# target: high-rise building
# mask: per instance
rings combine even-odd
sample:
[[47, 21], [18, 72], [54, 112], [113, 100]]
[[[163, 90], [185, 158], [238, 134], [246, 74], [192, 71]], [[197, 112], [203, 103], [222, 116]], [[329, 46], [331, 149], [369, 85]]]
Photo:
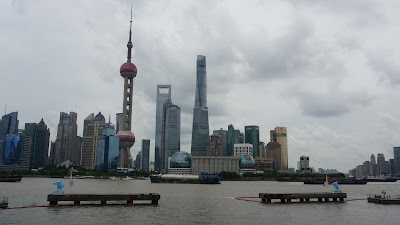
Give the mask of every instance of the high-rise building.
[[103, 115], [99, 112], [94, 118], [91, 113], [85, 120], [86, 126], [84, 129], [83, 137], [82, 154], [81, 165], [86, 168], [91, 169], [95, 169], [97, 157], [96, 157], [98, 141], [102, 137], [105, 124], [105, 119]]
[[300, 159], [300, 171], [310, 171], [309, 161], [309, 157], [307, 156], [301, 156]]
[[395, 166], [394, 159], [389, 159], [390, 169], [390, 174], [391, 176], [395, 176], [396, 172], [395, 174]]
[[48, 158], [47, 164], [50, 165], [54, 166], [55, 164], [56, 147], [56, 143], [52, 141], [51, 140], [50, 149], [50, 154]]
[[217, 134], [212, 134], [211, 136], [210, 134], [209, 142], [207, 145], [206, 156], [224, 156], [224, 151], [223, 146], [219, 140], [219, 137], [221, 137]]
[[370, 163], [372, 164], [376, 164], [376, 159], [374, 155], [375, 154], [371, 154], [370, 159]]
[[5, 136], [8, 134], [14, 134], [18, 133], [18, 127], [19, 123], [18, 116], [18, 112], [13, 112], [2, 116], [2, 117], [0, 121], [0, 140], [5, 140]]
[[393, 147], [394, 158], [395, 174], [400, 174], [400, 147]]
[[70, 160], [75, 166], [80, 164], [79, 160], [81, 152], [77, 147], [77, 113], [71, 112], [68, 114], [62, 111], [60, 114], [59, 122], [57, 130], [56, 145], [54, 160], [54, 164], [57, 165], [68, 160]]
[[192, 139], [191, 150], [192, 156], [206, 156], [206, 148], [208, 143], [209, 133], [208, 109], [207, 104], [207, 84], [206, 61], [206, 57], [201, 55], [197, 55], [197, 68], [195, 100], [195, 105], [193, 113]]
[[137, 74], [137, 68], [131, 61], [131, 54], [133, 45], [131, 41], [132, 31], [132, 19], [131, 17], [130, 24], [129, 38], [127, 46], [128, 50], [127, 58], [127, 62], [121, 65], [120, 70], [120, 74], [124, 79], [123, 103], [122, 122], [122, 126], [120, 131], [118, 131], [117, 135], [120, 140], [119, 148], [120, 146], [118, 161], [119, 159], [118, 165], [119, 167], [128, 168], [132, 168], [132, 157], [130, 152], [130, 148], [134, 145], [135, 141], [135, 137], [131, 130], [132, 108], [133, 86], [133, 80]]
[[106, 123], [102, 131], [102, 136], [98, 140], [97, 144], [96, 163], [96, 171], [116, 171], [117, 167], [119, 151], [119, 139], [116, 135], [116, 131], [114, 125], [110, 122]]
[[31, 149], [30, 162], [31, 168], [36, 169], [43, 167], [47, 164], [49, 145], [50, 135], [50, 131], [47, 127], [42, 118], [41, 120], [38, 124], [36, 123], [25, 123], [25, 128], [24, 133], [29, 134], [32, 138], [32, 144]]
[[261, 158], [266, 158], [266, 156], [265, 143], [263, 142], [259, 142], [259, 153]]
[[140, 169], [141, 167], [141, 152], [140, 150], [136, 156], [135, 165], [134, 167], [137, 169]]
[[116, 128], [115, 130], [117, 134], [120, 130], [122, 130], [123, 125], [122, 124], [122, 113], [116, 113]]
[[171, 85], [157, 85], [157, 94], [156, 115], [155, 136], [155, 169], [156, 171], [160, 171], [161, 161], [161, 143], [162, 135], [161, 137], [162, 128], [162, 124], [163, 110], [164, 104], [167, 100], [171, 98]]
[[228, 127], [227, 136], [227, 148], [226, 155], [229, 156], [233, 156], [234, 154], [234, 144], [243, 143], [244, 143], [244, 141], [243, 132], [242, 134], [238, 128], [236, 131], [231, 123]]
[[180, 151], [180, 131], [181, 113], [181, 109], [176, 105], [172, 104], [171, 100], [167, 99], [163, 106], [161, 137], [161, 147], [160, 151], [161, 155], [161, 160], [160, 171], [168, 170], [168, 158], [172, 156], [176, 152]]
[[145, 170], [146, 171], [150, 171], [149, 168], [149, 162], [150, 144], [150, 140], [146, 139], [142, 139], [141, 160], [141, 169]]
[[285, 127], [281, 127], [277, 126], [279, 127], [275, 127], [275, 133], [277, 142], [281, 144], [281, 170], [286, 171], [288, 170], [288, 153], [287, 134], [287, 128]]
[[227, 151], [227, 136], [228, 132], [227, 130], [223, 130], [223, 128], [220, 128], [220, 130], [215, 130], [214, 129], [213, 134], [218, 134], [219, 136], [219, 140], [221, 144], [223, 147], [224, 151], [223, 155], [225, 156], [229, 155], [227, 153], [228, 149]]
[[[274, 171], [280, 171], [281, 169], [281, 158], [282, 160], [281, 153], [281, 144], [277, 142], [278, 141], [274, 138], [267, 144], [266, 149], [266, 157], [273, 160], [273, 165]], [[300, 165], [298, 165], [298, 169], [300, 169]]]
[[19, 133], [17, 134], [7, 134], [5, 138], [3, 163], [5, 170], [26, 169], [30, 169], [30, 160], [32, 145], [32, 138], [29, 134]]
[[254, 125], [250, 126], [245, 126], [245, 142], [253, 145], [253, 158], [259, 157], [260, 156], [259, 147], [259, 127], [257, 126]]
[[380, 153], [378, 153], [377, 158], [378, 171], [378, 175], [387, 175], [386, 172], [386, 166], [384, 154]]
[[248, 143], [236, 143], [238, 144], [234, 144], [234, 155], [232, 155], [236, 157], [238, 156], [242, 156], [240, 155], [247, 154], [253, 156], [253, 145]]
[[372, 175], [372, 167], [370, 162], [369, 161], [365, 161], [364, 163], [363, 161], [363, 177], [373, 176]]

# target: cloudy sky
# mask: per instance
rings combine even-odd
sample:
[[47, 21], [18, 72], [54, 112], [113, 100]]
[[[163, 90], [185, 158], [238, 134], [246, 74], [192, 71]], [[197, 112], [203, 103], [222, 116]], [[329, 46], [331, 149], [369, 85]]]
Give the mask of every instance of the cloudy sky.
[[336, 168], [344, 172], [369, 159], [371, 154], [384, 153], [387, 159], [393, 157], [392, 146], [400, 146], [400, 50], [399, 1], [350, 1], [346, 0], [330, 1], [211, 1], [161, 1], [102, 1], [96, 0], [78, 1], [44, 0], [30, 1], [0, 0], [0, 105], [2, 112], [7, 104], [7, 112], [19, 111], [20, 129], [25, 122], [39, 122], [42, 117], [51, 129], [51, 140], [55, 139], [60, 111], [78, 111], [78, 134], [82, 135], [83, 119], [91, 113], [101, 112], [115, 122], [115, 112], [121, 112], [123, 80], [119, 74], [119, 66], [125, 62], [129, 28], [130, 6], [133, 2], [133, 61], [139, 70], [134, 82], [133, 129], [137, 141], [132, 152], [134, 156], [139, 151], [142, 139], [151, 139], [151, 151], [154, 147], [156, 84], [172, 84], [172, 102], [182, 108], [181, 151], [190, 151], [192, 116], [195, 95], [196, 55], [207, 56], [208, 94], [210, 130], [224, 128], [231, 124], [243, 131], [245, 125], [260, 125], [260, 140], [269, 142], [269, 130], [277, 126], [288, 127], [289, 167], [296, 167], [296, 162], [301, 155], [310, 156], [310, 164], [315, 168]]

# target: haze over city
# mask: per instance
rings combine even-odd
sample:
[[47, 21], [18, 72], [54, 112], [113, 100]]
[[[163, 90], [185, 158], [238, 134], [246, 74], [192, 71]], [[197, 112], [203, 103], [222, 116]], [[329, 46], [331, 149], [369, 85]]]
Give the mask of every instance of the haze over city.
[[[269, 131], [276, 126], [288, 127], [288, 143], [289, 167], [295, 167], [301, 155], [310, 156], [310, 166], [337, 169], [344, 172], [369, 159], [371, 154], [382, 153], [388, 158], [393, 158], [393, 147], [400, 144], [400, 111], [396, 99], [400, 98], [399, 90], [400, 52], [399, 46], [393, 44], [399, 39], [397, 11], [400, 5], [397, 1], [328, 2], [318, 1], [134, 1], [133, 14], [133, 60], [139, 69], [134, 85], [132, 130], [138, 139], [150, 139], [152, 156], [154, 147], [156, 84], [171, 84], [173, 102], [181, 107], [181, 151], [190, 152], [197, 55], [207, 55], [209, 131], [233, 125], [242, 131], [246, 125], [258, 125], [260, 129], [260, 141], [269, 142]], [[128, 34], [131, 1], [0, 1], [1, 33], [0, 42], [1, 82], [0, 107], [8, 112], [18, 111], [20, 123], [45, 121], [51, 132], [51, 140], [55, 139], [60, 112], [76, 111], [78, 115], [78, 135], [82, 134], [83, 120], [91, 113], [101, 112], [115, 124], [115, 113], [121, 111], [123, 81], [119, 73], [120, 65], [126, 61], [126, 46]], [[138, 140], [132, 152], [133, 157], [141, 148]]]

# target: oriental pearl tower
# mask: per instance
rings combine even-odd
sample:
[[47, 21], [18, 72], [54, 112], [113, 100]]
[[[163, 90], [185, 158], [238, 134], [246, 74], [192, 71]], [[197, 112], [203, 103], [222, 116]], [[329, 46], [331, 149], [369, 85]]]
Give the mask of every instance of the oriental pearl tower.
[[121, 65], [120, 70], [120, 74], [124, 79], [123, 107], [122, 120], [122, 128], [117, 134], [120, 140], [119, 147], [119, 151], [118, 166], [125, 168], [132, 168], [132, 158], [130, 152], [130, 148], [134, 145], [135, 141], [135, 137], [131, 130], [132, 106], [133, 84], [133, 80], [136, 76], [137, 72], [137, 68], [131, 61], [131, 51], [133, 46], [131, 41], [132, 31], [131, 32], [132, 24], [132, 8], [131, 11], [131, 15], [129, 36], [129, 40], [127, 45], [128, 51], [127, 58], [127, 62]]

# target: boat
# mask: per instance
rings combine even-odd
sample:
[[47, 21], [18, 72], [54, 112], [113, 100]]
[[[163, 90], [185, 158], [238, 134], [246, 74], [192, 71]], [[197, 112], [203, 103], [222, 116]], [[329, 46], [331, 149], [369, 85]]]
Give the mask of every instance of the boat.
[[387, 192], [383, 191], [382, 192], [383, 195], [369, 195], [367, 199], [368, 201], [368, 202], [380, 204], [400, 204], [400, 197], [399, 195], [395, 196], [386, 195], [386, 193]]
[[3, 196], [1, 201], [0, 202], [0, 208], [4, 209], [8, 207], [8, 199], [7, 198]]
[[22, 180], [22, 176], [16, 175], [0, 175], [0, 182], [20, 182]]
[[368, 181], [366, 182], [396, 182], [397, 180], [397, 178], [388, 177], [386, 178], [364, 178]]
[[217, 174], [202, 173], [198, 175], [180, 174], [168, 174], [152, 175], [151, 174], [150, 179], [152, 183], [178, 183], [199, 184], [220, 184], [220, 180]]
[[[335, 181], [337, 181], [337, 183], [342, 185], [347, 184], [359, 185], [360, 184], [367, 184], [368, 181], [365, 179], [358, 179], [345, 178], [341, 179], [330, 179], [328, 182], [328, 184], [332, 184]], [[321, 185], [325, 184], [325, 180], [318, 179], [314, 179], [312, 180], [308, 180], [304, 181], [304, 184], [321, 184]]]

